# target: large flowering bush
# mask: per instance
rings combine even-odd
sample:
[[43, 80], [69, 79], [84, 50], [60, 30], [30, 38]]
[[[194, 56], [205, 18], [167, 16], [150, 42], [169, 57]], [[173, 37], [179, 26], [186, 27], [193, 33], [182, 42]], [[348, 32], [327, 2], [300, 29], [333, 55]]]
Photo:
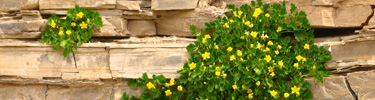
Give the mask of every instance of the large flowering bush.
[[52, 44], [54, 49], [59, 49], [60, 47], [64, 48], [63, 53], [65, 57], [70, 54], [73, 48], [77, 50], [77, 46], [81, 45], [91, 39], [92, 34], [92, 30], [94, 26], [98, 27], [102, 27], [103, 23], [99, 13], [89, 9], [81, 8], [77, 5], [76, 4], [75, 9], [69, 9], [67, 12], [67, 16], [64, 18], [58, 18], [56, 15], [52, 15], [48, 20], [48, 24], [49, 28], [47, 31], [43, 31], [42, 34], [42, 41], [45, 43]]
[[[308, 88], [310, 83], [305, 81], [303, 77], [315, 77], [316, 81], [321, 82], [323, 77], [331, 74], [324, 68], [324, 63], [331, 58], [324, 48], [314, 45], [313, 36], [313, 30], [311, 29], [305, 13], [296, 11], [296, 6], [292, 4], [288, 14], [285, 3], [281, 4], [264, 4], [259, 0], [256, 2], [251, 2], [251, 5], [244, 5], [239, 8], [229, 5], [226, 7], [232, 10], [228, 17], [218, 18], [214, 22], [206, 23], [206, 28], [197, 32], [195, 26], [191, 26], [191, 31], [197, 36], [197, 40], [194, 44], [190, 44], [187, 49], [191, 57], [178, 72], [181, 76], [177, 79], [171, 79], [168, 83], [162, 75], [152, 77], [152, 81], [149, 81], [146, 73], [142, 78], [130, 80], [128, 83], [130, 87], [137, 87], [148, 86], [139, 99], [170, 99], [177, 100], [182, 99], [217, 100], [272, 99], [290, 99], [294, 100], [303, 99], [312, 99], [312, 93]], [[292, 42], [289, 36], [280, 36], [286, 33], [293, 33], [296, 41]], [[124, 92], [123, 99], [128, 100], [129, 98]], [[132, 96], [131, 100], [138, 100]]]

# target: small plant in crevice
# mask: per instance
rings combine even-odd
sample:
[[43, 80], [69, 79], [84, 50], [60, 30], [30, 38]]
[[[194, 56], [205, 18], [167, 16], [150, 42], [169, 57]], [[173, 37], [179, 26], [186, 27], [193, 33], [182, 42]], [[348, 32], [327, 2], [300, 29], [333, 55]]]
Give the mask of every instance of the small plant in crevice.
[[[186, 48], [191, 57], [178, 72], [181, 76], [177, 79], [172, 79], [167, 81], [163, 75], [154, 75], [151, 81], [148, 79], [147, 74], [143, 74], [143, 77], [136, 79], [132, 79], [127, 82], [130, 87], [147, 87], [143, 93], [139, 98], [130, 97], [125, 92], [122, 100], [148, 100], [152, 99], [161, 100], [178, 100], [182, 99], [193, 100], [239, 100], [252, 99], [256, 100], [263, 99], [284, 99], [299, 100], [312, 99], [312, 93], [308, 88], [310, 83], [304, 80], [305, 77], [314, 77], [317, 82], [323, 82], [323, 77], [330, 75], [323, 64], [332, 58], [330, 54], [322, 47], [314, 46], [313, 36], [313, 31], [303, 11], [296, 11], [296, 6], [291, 3], [291, 9], [287, 12], [285, 2], [282, 4], [263, 4], [260, 0], [252, 1], [250, 5], [245, 4], [239, 8], [235, 8], [233, 4], [226, 7], [232, 10], [228, 17], [219, 17], [214, 21], [206, 24], [205, 29], [197, 31], [195, 26], [191, 26], [192, 33], [197, 36], [197, 41]], [[295, 38], [296, 42], [291, 42], [291, 37], [280, 37], [284, 33], [293, 33]]]
[[102, 27], [103, 23], [99, 13], [94, 11], [94, 10], [89, 9], [81, 8], [77, 5], [76, 4], [75, 9], [69, 9], [67, 12], [67, 16], [63, 18], [59, 18], [55, 15], [52, 15], [48, 20], [48, 30], [42, 32], [42, 42], [47, 43], [53, 45], [53, 48], [57, 50], [61, 47], [64, 49], [63, 52], [64, 57], [67, 57], [73, 49], [77, 49], [77, 46], [79, 46], [86, 42], [88, 42], [90, 38], [91, 40], [93, 28], [96, 27]]

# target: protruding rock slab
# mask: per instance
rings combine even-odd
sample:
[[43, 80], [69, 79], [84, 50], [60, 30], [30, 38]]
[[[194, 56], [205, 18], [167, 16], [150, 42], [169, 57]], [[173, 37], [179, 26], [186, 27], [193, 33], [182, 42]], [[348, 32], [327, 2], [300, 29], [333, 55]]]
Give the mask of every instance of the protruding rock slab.
[[48, 89], [47, 90], [47, 85], [23, 85], [5, 84], [0, 84], [0, 99], [5, 100], [45, 100], [45, 94]]
[[130, 36], [136, 36], [140, 37], [147, 36], [151, 36], [156, 35], [156, 30], [155, 21], [151, 20], [128, 20], [128, 27], [130, 34]]
[[373, 71], [369, 71], [367, 72], [359, 72], [351, 73], [347, 74], [347, 79], [352, 89], [358, 97], [358, 100], [374, 100], [375, 98], [375, 86], [374, 88], [375, 80], [375, 72]]
[[75, 7], [75, 3], [76, 4], [80, 5], [80, 7], [85, 7], [95, 9], [115, 9], [116, 4], [116, 0], [39, 0], [39, 9], [70, 9]]
[[310, 84], [309, 88], [312, 92], [313, 94], [313, 98], [316, 100], [355, 100], [355, 98], [351, 93], [346, 82], [346, 80], [344, 76], [332, 76], [328, 77], [324, 77], [324, 81], [322, 85], [322, 83], [316, 83], [314, 79], [310, 78], [311, 79], [306, 79]]
[[[155, 47], [146, 47], [146, 45], [141, 46], [137, 48], [132, 47], [125, 45], [119, 45], [116, 47], [122, 47], [120, 46], [128, 47], [128, 49], [116, 49], [115, 45], [110, 50], [110, 68], [112, 71], [113, 78], [136, 78], [141, 77], [143, 73], [147, 72], [150, 78], [154, 74], [162, 74], [170, 78], [178, 78], [178, 74], [175, 72], [182, 67], [189, 55], [184, 47], [175, 48], [171, 47], [163, 47], [154, 43]], [[173, 46], [172, 44], [167, 46]]]
[[127, 20], [119, 16], [102, 16], [103, 25], [104, 26], [98, 29], [94, 29], [93, 36], [94, 37], [106, 37], [121, 36], [119, 37], [127, 36], [129, 33], [127, 26]]
[[194, 9], [196, 8], [198, 4], [198, 0], [152, 0], [151, 3], [151, 9], [154, 10], [179, 10]]
[[43, 27], [45, 27], [48, 20], [42, 19], [38, 20], [29, 20], [31, 21], [18, 20], [0, 21], [0, 38], [40, 38], [40, 31], [43, 31]]

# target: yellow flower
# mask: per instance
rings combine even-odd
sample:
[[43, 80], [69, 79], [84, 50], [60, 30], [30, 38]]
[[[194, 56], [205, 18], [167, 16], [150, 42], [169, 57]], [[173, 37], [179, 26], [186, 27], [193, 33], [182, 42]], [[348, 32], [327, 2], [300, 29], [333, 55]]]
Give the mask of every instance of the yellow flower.
[[270, 50], [267, 46], [265, 51], [270, 51]]
[[304, 47], [304, 49], [310, 49], [310, 48], [309, 44], [305, 44]]
[[294, 94], [294, 93], [298, 95], [300, 94], [299, 90], [300, 92], [300, 87], [295, 86], [291, 88], [292, 90], [292, 94]]
[[66, 33], [67, 35], [71, 35], [71, 31], [69, 30], [67, 30]]
[[87, 19], [87, 23], [89, 24], [90, 23], [90, 19]]
[[77, 23], [73, 22], [72, 21], [71, 26], [75, 27], [77, 25], [75, 24]]
[[177, 87], [178, 91], [183, 91], [183, 87], [180, 85]]
[[304, 62], [308, 59], [305, 58], [303, 58], [302, 61]]
[[248, 89], [247, 92], [247, 93], [251, 93], [252, 91], [252, 89]]
[[284, 64], [282, 60], [277, 62], [279, 63], [278, 64], [281, 69]]
[[235, 11], [233, 12], [234, 16], [238, 16], [237, 12]]
[[249, 93], [248, 98], [251, 99], [253, 98], [253, 93]]
[[246, 21], [244, 24], [248, 26], [249, 25], [251, 24], [250, 21]]
[[172, 93], [169, 89], [165, 91], [166, 96], [170, 96]]
[[207, 38], [211, 38], [212, 37], [208, 34], [206, 34], [204, 38], [209, 39]]
[[243, 39], [246, 37], [242, 36], [239, 38]]
[[298, 63], [294, 63], [293, 67], [294, 66], [296, 68], [300, 67], [299, 66], [299, 64]]
[[237, 85], [236, 84], [231, 87], [235, 90], [237, 89]]
[[224, 26], [225, 28], [229, 28], [229, 27], [228, 23], [225, 23]]
[[228, 21], [231, 23], [233, 23], [235, 21], [231, 19], [231, 20]]
[[237, 56], [242, 56], [242, 54], [241, 50], [237, 50]]
[[282, 47], [283, 46], [279, 45], [278, 44], [277, 49], [281, 49]]
[[253, 48], [254, 46], [254, 44], [251, 44], [250, 47]]
[[173, 86], [175, 83], [174, 84], [175, 80], [173, 77], [171, 80], [170, 78], [170, 86]]
[[274, 90], [273, 90], [270, 92], [271, 96], [275, 97], [277, 94], [278, 93]]
[[270, 76], [271, 75], [273, 78], [275, 76], [274, 72], [271, 72]]
[[64, 36], [64, 32], [63, 31], [59, 31], [58, 35], [62, 36], [63, 34]]
[[234, 55], [233, 55], [231, 56], [230, 57], [231, 62], [232, 61], [236, 59]]
[[150, 82], [148, 82], [146, 86], [149, 88], [147, 89], [154, 89], [156, 87]]
[[180, 67], [180, 70], [183, 70], [183, 67]]
[[314, 64], [312, 68], [314, 71], [316, 68], [316, 66]]
[[83, 18], [84, 14], [82, 12], [78, 12], [80, 13], [76, 14], [76, 17], [79, 18]]
[[268, 13], [265, 14], [266, 17], [270, 17], [270, 14]]
[[273, 42], [272, 41], [268, 41], [267, 45], [268, 44], [269, 45], [273, 45]]
[[80, 24], [81, 28], [82, 29], [87, 29], [87, 24], [84, 22], [83, 22]]
[[191, 78], [188, 78], [189, 83], [191, 80]]
[[246, 30], [245, 33], [248, 37], [249, 33], [248, 30], [247, 32]]
[[202, 41], [202, 43], [205, 43], [206, 42], [206, 38], [203, 38]]
[[197, 64], [193, 62], [189, 64], [189, 66], [190, 70], [195, 69], [196, 65]]
[[166, 82], [165, 87], [169, 87], [170, 85], [171, 84], [167, 83]]
[[242, 89], [245, 90], [246, 89], [245, 85], [242, 85]]
[[275, 54], [278, 55], [279, 53], [278, 49], [277, 51], [276, 49]]
[[288, 98], [290, 94], [288, 93], [284, 93], [284, 98]]
[[200, 36], [201, 32], [198, 32], [200, 33], [196, 34], [197, 37]]
[[278, 32], [282, 31], [282, 28], [279, 26], [276, 31]]
[[258, 33], [253, 31], [249, 34], [253, 37], [256, 38]]
[[219, 48], [218, 44], [217, 46], [215, 42], [214, 47], [215, 49], [219, 49]]
[[258, 87], [260, 85], [260, 81], [257, 81], [256, 84]]
[[204, 72], [206, 69], [206, 65], [204, 68]]
[[216, 76], [220, 76], [220, 72], [218, 71], [216, 71], [215, 74]]
[[244, 13], [242, 11], [238, 11], [238, 16], [240, 16]]
[[57, 27], [56, 26], [56, 24], [53, 20], [52, 23], [49, 25], [53, 28]]
[[240, 58], [240, 61], [243, 62], [244, 61], [243, 58]]
[[228, 47], [227, 50], [229, 52], [230, 52], [234, 49], [232, 47]]
[[226, 78], [227, 74], [223, 74], [223, 78]]
[[268, 70], [269, 72], [273, 72], [274, 70], [274, 68], [270, 66], [269, 65]]
[[299, 56], [296, 56], [297, 61], [300, 61], [303, 57], [301, 55], [297, 55]]
[[270, 55], [266, 55], [266, 57], [264, 59], [268, 62], [270, 62], [272, 59]]
[[256, 8], [254, 12], [253, 17], [257, 18], [255, 17], [257, 17], [263, 12], [260, 8]]
[[202, 55], [203, 59], [205, 60], [210, 58], [210, 53], [206, 52], [203, 54]]

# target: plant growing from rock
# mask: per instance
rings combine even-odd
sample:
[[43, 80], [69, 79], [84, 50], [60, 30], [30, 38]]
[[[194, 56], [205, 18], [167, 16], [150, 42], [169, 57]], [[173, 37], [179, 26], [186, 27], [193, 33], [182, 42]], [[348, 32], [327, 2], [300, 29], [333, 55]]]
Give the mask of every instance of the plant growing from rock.
[[[197, 36], [197, 40], [194, 44], [190, 44], [187, 49], [191, 57], [178, 72], [181, 76], [177, 79], [172, 79], [168, 82], [163, 75], [156, 76], [155, 74], [150, 82], [146, 73], [142, 78], [129, 80], [128, 85], [132, 87], [147, 87], [139, 99], [143, 100], [152, 99], [171, 99], [175, 100], [184, 99], [193, 100], [197, 99], [202, 100], [217, 100], [272, 99], [290, 99], [295, 100], [304, 99], [312, 99], [312, 93], [308, 88], [310, 83], [304, 80], [305, 77], [314, 77], [317, 82], [323, 82], [323, 77], [331, 75], [324, 67], [325, 62], [331, 59], [331, 55], [327, 53], [323, 47], [319, 47], [313, 44], [313, 31], [310, 27], [309, 21], [306, 18], [306, 14], [302, 11], [296, 11], [296, 7], [293, 3], [288, 14], [285, 3], [281, 4], [262, 4], [261, 0], [256, 1], [252, 1], [250, 5], [243, 5], [239, 8], [235, 8], [232, 4], [227, 6], [231, 11], [228, 17], [218, 17], [214, 22], [206, 23], [206, 28], [196, 32], [196, 26], [191, 26], [191, 31]], [[124, 92], [123, 100], [139, 100], [135, 97], [130, 97]], [[291, 42], [291, 37], [281, 35], [289, 33], [294, 34], [296, 42]]]
[[92, 35], [92, 31], [94, 27], [102, 27], [103, 23], [99, 13], [94, 11], [94, 10], [89, 9], [81, 8], [77, 5], [76, 4], [75, 9], [69, 9], [67, 12], [67, 16], [63, 18], [58, 18], [56, 15], [52, 15], [48, 20], [48, 24], [49, 30], [43, 31], [42, 34], [42, 41], [45, 43], [52, 44], [54, 49], [58, 50], [61, 46], [64, 49], [63, 52], [64, 57], [67, 57], [69, 55], [73, 48], [77, 50], [77, 46], [79, 46], [86, 42], [88, 42], [90, 38], [91, 40]]

